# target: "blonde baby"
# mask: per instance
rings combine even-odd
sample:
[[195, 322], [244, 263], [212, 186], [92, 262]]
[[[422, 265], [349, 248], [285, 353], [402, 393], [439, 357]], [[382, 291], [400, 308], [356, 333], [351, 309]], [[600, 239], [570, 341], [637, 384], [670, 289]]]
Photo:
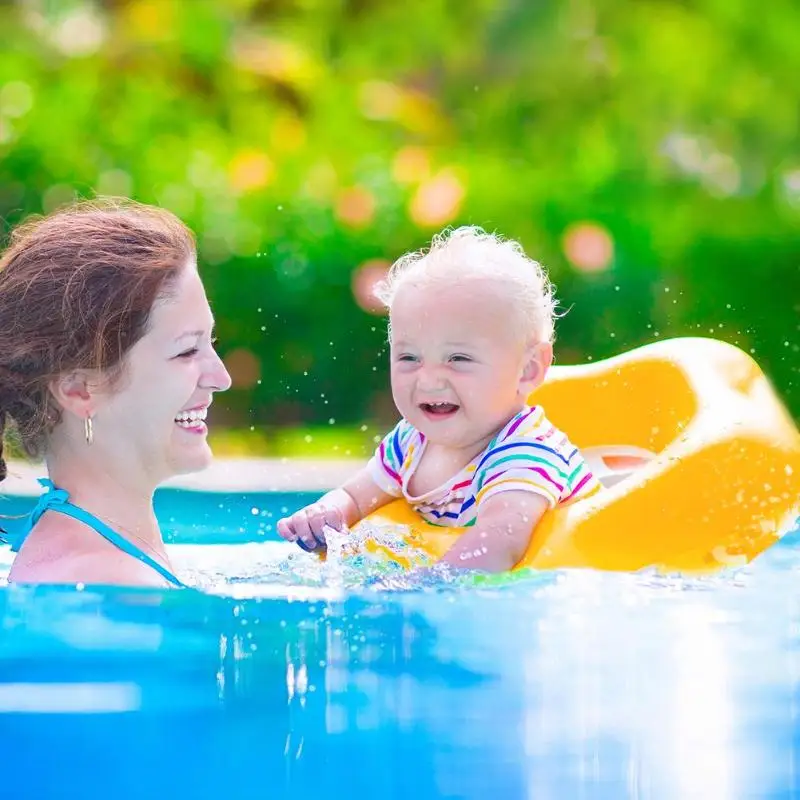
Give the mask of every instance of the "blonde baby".
[[404, 497], [422, 517], [436, 524], [468, 528], [442, 560], [452, 566], [499, 572], [513, 567], [524, 553], [545, 510], [598, 491], [600, 486], [577, 448], [549, 422], [542, 407], [528, 404], [528, 397], [543, 381], [552, 362], [555, 300], [544, 268], [526, 256], [520, 245], [474, 227], [464, 227], [435, 236], [429, 250], [405, 255], [394, 264], [378, 295], [388, 308], [392, 394], [402, 419], [380, 444], [370, 461], [343, 485], [278, 523], [278, 534], [308, 550], [325, 546], [325, 526], [341, 531], [397, 497]]

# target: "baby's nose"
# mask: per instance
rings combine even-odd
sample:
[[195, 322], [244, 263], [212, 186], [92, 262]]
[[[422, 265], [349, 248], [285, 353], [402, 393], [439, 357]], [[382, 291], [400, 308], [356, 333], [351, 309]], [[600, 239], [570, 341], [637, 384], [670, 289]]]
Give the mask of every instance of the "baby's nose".
[[446, 380], [439, 370], [435, 369], [423, 369], [418, 374], [418, 387], [423, 390], [428, 391], [440, 391], [446, 388]]

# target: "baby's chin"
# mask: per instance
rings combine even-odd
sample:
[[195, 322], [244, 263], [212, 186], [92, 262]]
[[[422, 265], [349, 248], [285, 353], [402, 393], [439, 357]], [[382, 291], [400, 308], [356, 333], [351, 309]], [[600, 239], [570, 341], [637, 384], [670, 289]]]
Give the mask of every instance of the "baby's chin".
[[431, 407], [424, 405], [415, 405], [402, 414], [412, 425], [427, 436], [437, 436], [446, 431], [453, 431], [458, 426], [463, 424], [463, 414], [460, 407], [454, 405], [443, 408]]
[[425, 437], [428, 443], [454, 450], [468, 451], [472, 454], [476, 454], [486, 448], [494, 438], [506, 425], [514, 415], [510, 414], [509, 419], [500, 420], [494, 425], [475, 427], [464, 422], [449, 425], [435, 424], [427, 424], [423, 421], [414, 425]]
[[428, 443], [454, 450], [472, 450], [476, 446], [489, 441], [492, 434], [481, 430], [477, 430], [469, 426], [457, 425], [444, 425], [440, 423], [427, 423], [423, 420], [415, 426], [425, 437]]

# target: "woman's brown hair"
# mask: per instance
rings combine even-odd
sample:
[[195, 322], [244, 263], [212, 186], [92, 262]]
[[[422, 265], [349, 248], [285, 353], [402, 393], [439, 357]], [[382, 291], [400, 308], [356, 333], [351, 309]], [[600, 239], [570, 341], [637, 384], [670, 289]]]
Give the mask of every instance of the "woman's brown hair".
[[29, 219], [12, 231], [9, 245], [0, 258], [0, 481], [7, 475], [2, 445], [7, 416], [15, 421], [23, 449], [31, 456], [42, 456], [48, 432], [61, 418], [48, 386], [54, 378], [77, 369], [100, 369], [112, 378], [117, 377], [127, 351], [146, 333], [152, 307], [195, 255], [194, 236], [171, 212], [126, 200], [108, 199], [80, 202], [42, 218]]

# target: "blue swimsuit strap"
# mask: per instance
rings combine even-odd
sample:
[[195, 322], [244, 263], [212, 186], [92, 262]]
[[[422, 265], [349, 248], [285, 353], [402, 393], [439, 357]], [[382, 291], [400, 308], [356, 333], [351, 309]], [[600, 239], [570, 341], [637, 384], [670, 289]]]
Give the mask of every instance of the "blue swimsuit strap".
[[56, 488], [49, 479], [39, 479], [39, 483], [49, 490], [40, 496], [36, 505], [31, 513], [27, 530], [12, 546], [12, 550], [18, 550], [27, 535], [46, 511], [55, 511], [66, 515], [86, 524], [123, 552], [137, 559], [157, 572], [171, 584], [177, 587], [185, 588], [185, 584], [167, 569], [148, 555], [138, 547], [90, 513], [69, 502], [69, 495], [67, 491]]

